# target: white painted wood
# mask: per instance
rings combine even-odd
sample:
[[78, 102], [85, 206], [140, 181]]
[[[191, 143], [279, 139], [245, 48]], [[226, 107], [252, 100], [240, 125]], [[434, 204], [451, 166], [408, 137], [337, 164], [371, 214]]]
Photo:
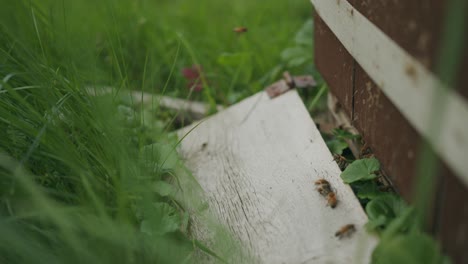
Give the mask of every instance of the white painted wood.
[[[271, 100], [265, 92], [261, 92], [203, 121], [182, 140], [179, 151], [186, 165], [193, 173], [206, 193], [208, 202], [212, 211], [247, 248], [258, 261], [264, 263], [368, 263], [371, 252], [376, 243], [376, 239], [366, 233], [363, 226], [367, 221], [366, 215], [349, 186], [344, 184], [340, 177], [340, 172], [320, 134], [297, 93], [295, 89]], [[339, 202], [335, 209], [326, 206], [326, 200], [315, 190], [314, 181], [323, 177], [328, 180], [336, 190]], [[350, 223], [355, 224], [358, 231], [351, 238], [339, 240], [334, 235], [339, 228]], [[182, 137], [196, 125], [192, 125], [179, 131], [178, 136]]]
[[465, 152], [468, 148], [468, 103], [454, 91], [447, 92], [446, 100], [446, 107], [440, 120], [440, 133], [431, 133], [431, 124], [433, 111], [441, 102], [434, 106], [434, 97], [440, 96], [435, 92], [443, 86], [439, 79], [414, 58], [400, 47], [345, 0], [311, 0], [317, 12], [348, 51], [373, 80], [409, 121], [421, 135], [429, 139], [436, 151], [441, 157], [454, 171], [467, 186], [468, 184], [468, 159]]

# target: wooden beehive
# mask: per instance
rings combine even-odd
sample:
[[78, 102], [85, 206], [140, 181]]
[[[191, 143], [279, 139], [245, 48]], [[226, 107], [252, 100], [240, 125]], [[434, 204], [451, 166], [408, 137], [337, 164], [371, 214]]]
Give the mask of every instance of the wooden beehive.
[[[374, 153], [380, 160], [385, 171], [404, 198], [411, 202], [414, 196], [416, 171], [423, 136], [427, 136], [427, 115], [435, 106], [431, 102], [432, 88], [442, 85], [434, 73], [443, 32], [444, 16], [449, 1], [369, 1], [343, 0], [331, 1], [311, 0], [315, 7], [315, 59], [317, 67], [329, 85], [332, 93], [347, 114], [352, 124], [361, 134]], [[432, 141], [443, 167], [437, 178], [436, 190], [433, 196], [429, 230], [441, 243], [445, 252], [451, 256], [456, 263], [468, 263], [468, 256], [465, 251], [468, 245], [468, 158], [466, 154], [468, 149], [467, 88], [468, 50], [464, 49], [461, 66], [457, 78], [456, 91], [449, 92], [446, 114], [442, 119], [440, 140]]]

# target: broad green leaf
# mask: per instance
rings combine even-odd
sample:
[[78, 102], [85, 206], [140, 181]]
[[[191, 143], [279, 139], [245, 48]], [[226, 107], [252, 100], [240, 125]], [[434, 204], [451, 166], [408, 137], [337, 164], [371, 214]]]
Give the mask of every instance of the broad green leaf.
[[348, 145], [345, 141], [337, 139], [334, 139], [326, 141], [326, 144], [329, 149], [332, 153], [341, 155], [344, 152], [342, 151], [348, 147]]
[[406, 235], [400, 235], [381, 241], [372, 254], [372, 263], [379, 264], [411, 263], [438, 264], [447, 264], [451, 262], [447, 257], [443, 256], [437, 243], [429, 236], [422, 233], [413, 232]]
[[369, 220], [367, 227], [372, 230], [378, 231], [378, 232], [386, 228], [389, 224], [403, 213], [407, 207], [406, 203], [398, 196], [393, 194], [387, 194], [378, 197], [370, 201], [366, 206], [366, 212], [368, 216]]
[[360, 181], [354, 182], [352, 186], [355, 191], [357, 195], [360, 199], [373, 199], [383, 195], [385, 195], [385, 193], [381, 192], [378, 187], [376, 182], [371, 180], [367, 180], [365, 181]]
[[410, 232], [416, 231], [420, 231], [421, 229], [418, 224], [416, 213], [414, 207], [407, 207], [403, 209], [399, 216], [390, 223], [384, 231], [382, 235], [382, 239], [386, 239], [399, 234], [404, 234]]
[[382, 228], [382, 226], [386, 226], [391, 220], [387, 217], [384, 215], [377, 215], [376, 218], [373, 219], [368, 221], [365, 226], [368, 231], [377, 231], [380, 235], [380, 232]]
[[380, 169], [380, 165], [379, 161], [375, 158], [369, 158], [367, 159], [363, 159], [357, 160], [352, 163], [341, 173], [341, 177], [344, 182], [349, 184], [357, 181], [364, 180], [370, 180], [375, 178], [378, 176], [374, 173]]

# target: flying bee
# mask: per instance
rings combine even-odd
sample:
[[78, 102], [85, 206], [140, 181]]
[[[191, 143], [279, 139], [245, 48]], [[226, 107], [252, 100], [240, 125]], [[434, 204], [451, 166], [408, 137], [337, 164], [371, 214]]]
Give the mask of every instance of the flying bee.
[[351, 236], [356, 230], [355, 226], [352, 224], [347, 224], [339, 229], [334, 235], [340, 239]]
[[336, 194], [333, 192], [329, 192], [331, 193], [328, 193], [326, 197], [327, 197], [327, 206], [330, 206], [331, 208], [335, 208], [337, 204], [338, 200], [337, 202]]
[[238, 34], [240, 34], [244, 33], [248, 31], [247, 27], [236, 27], [232, 30]]
[[340, 169], [341, 170], [343, 171], [347, 167], [349, 163], [347, 159], [341, 155], [337, 154], [333, 154], [334, 159], [333, 159], [338, 165]]

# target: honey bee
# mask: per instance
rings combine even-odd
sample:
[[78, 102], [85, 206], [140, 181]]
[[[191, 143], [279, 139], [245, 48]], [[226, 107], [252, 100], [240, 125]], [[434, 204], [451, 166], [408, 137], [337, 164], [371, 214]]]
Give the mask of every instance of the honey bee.
[[319, 187], [318, 186], [317, 191], [323, 196], [327, 195], [324, 193], [326, 193], [326, 189], [322, 188], [324, 187]]
[[356, 230], [354, 224], [347, 224], [339, 229], [334, 235], [340, 239], [351, 236]]
[[329, 192], [331, 193], [328, 193], [326, 197], [327, 197], [327, 206], [330, 206], [331, 208], [335, 208], [337, 204], [338, 200], [337, 202], [336, 194], [333, 192]]
[[328, 181], [324, 179], [320, 179], [316, 181], [315, 180], [315, 185], [330, 185]]
[[239, 34], [240, 34], [244, 33], [248, 31], [247, 27], [236, 27], [232, 30], [235, 32]]
[[331, 191], [332, 193], [331, 186], [328, 181], [327, 181], [324, 179], [320, 179], [316, 181], [315, 182], [316, 188], [319, 193], [323, 196], [326, 197]]
[[341, 155], [337, 154], [333, 154], [334, 160], [338, 165], [340, 169], [341, 170], [343, 171], [347, 167], [349, 163], [347, 159]]
[[327, 180], [323, 179], [318, 179], [320, 180], [315, 181], [316, 188], [319, 193], [324, 197], [327, 199], [327, 206], [330, 206], [331, 208], [335, 208], [337, 204], [337, 200], [336, 195], [332, 188], [330, 184]]
[[359, 156], [361, 157], [359, 158], [368, 158], [373, 157], [372, 151], [371, 150], [367, 143], [364, 143], [364, 144], [360, 150]]

